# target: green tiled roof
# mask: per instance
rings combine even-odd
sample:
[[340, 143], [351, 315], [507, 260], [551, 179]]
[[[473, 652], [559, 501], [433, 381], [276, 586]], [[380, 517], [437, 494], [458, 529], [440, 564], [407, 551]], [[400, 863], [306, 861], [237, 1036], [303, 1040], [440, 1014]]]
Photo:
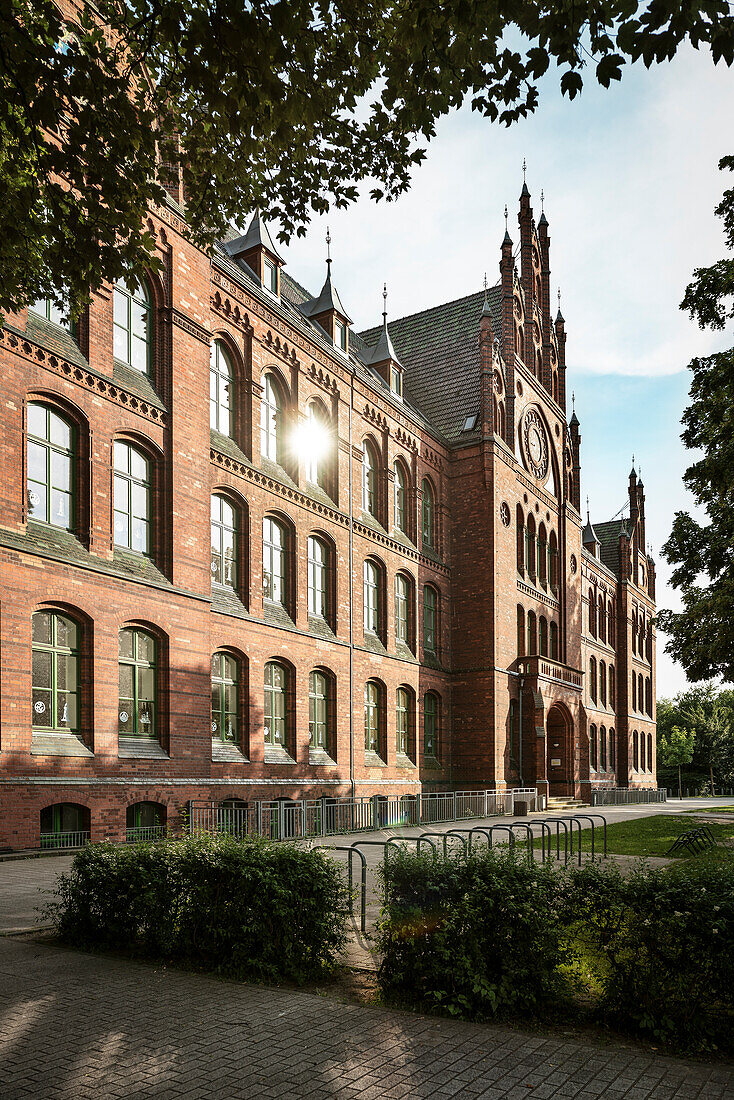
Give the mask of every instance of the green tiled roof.
[[595, 524], [594, 529], [600, 543], [600, 557], [603, 564], [619, 579], [620, 573], [619, 546], [619, 536], [621, 528], [622, 519], [615, 519], [610, 521]]
[[[484, 292], [480, 291], [465, 297], [389, 322], [390, 336], [405, 370], [405, 393], [408, 400], [452, 443], [460, 440], [465, 419], [479, 411], [479, 322], [484, 300]], [[495, 286], [488, 291], [494, 336], [499, 336], [501, 329], [501, 287]], [[382, 325], [360, 333], [362, 341], [370, 347], [377, 343]]]

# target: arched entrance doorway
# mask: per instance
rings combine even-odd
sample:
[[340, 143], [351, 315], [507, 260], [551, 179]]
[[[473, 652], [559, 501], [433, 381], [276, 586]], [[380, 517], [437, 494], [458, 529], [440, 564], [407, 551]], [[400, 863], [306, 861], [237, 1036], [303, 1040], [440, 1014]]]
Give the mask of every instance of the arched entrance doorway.
[[572, 721], [566, 710], [555, 704], [549, 709], [546, 725], [547, 775], [549, 786], [550, 796], [573, 795]]

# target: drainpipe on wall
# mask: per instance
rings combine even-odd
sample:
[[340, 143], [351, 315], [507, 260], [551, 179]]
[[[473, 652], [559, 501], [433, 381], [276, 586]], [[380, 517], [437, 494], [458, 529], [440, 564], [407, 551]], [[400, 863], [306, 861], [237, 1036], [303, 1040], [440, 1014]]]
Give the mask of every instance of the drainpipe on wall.
[[349, 693], [350, 700], [349, 711], [349, 758], [351, 793], [352, 800], [356, 800], [356, 790], [354, 768], [354, 654], [353, 627], [354, 614], [353, 571], [353, 473], [352, 428], [353, 378], [351, 379], [349, 394], [348, 442], [348, 452], [349, 474], [348, 480], [349, 502], [349, 532], [348, 555], [349, 579]]
[[524, 789], [523, 764], [523, 691], [525, 679], [524, 673], [521, 669], [518, 673], [518, 687], [519, 695], [518, 718], [518, 766], [520, 787]]

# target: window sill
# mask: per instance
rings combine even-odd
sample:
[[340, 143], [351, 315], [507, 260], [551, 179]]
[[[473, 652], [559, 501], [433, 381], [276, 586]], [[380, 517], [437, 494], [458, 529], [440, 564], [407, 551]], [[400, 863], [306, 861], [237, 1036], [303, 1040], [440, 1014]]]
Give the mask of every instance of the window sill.
[[281, 764], [294, 765], [296, 762], [283, 747], [274, 745], [265, 745], [264, 752], [264, 762], [267, 764]]
[[212, 738], [212, 762], [217, 763], [248, 763], [248, 760], [237, 745], [231, 742], [224, 742], [221, 740]]
[[411, 760], [407, 754], [400, 752], [396, 753], [396, 767], [402, 768], [415, 769], [415, 763]]
[[440, 769], [442, 766], [439, 759], [432, 755], [428, 755], [423, 757], [422, 763], [424, 767], [434, 769]]
[[380, 756], [374, 750], [365, 750], [365, 767], [379, 767], [383, 768], [387, 766]]
[[158, 740], [142, 737], [118, 736], [118, 757], [128, 759], [170, 759]]
[[336, 766], [336, 762], [332, 758], [324, 749], [309, 747], [309, 766]]
[[31, 754], [83, 758], [91, 758], [93, 754], [77, 734], [54, 731], [43, 732], [34, 730], [32, 733]]

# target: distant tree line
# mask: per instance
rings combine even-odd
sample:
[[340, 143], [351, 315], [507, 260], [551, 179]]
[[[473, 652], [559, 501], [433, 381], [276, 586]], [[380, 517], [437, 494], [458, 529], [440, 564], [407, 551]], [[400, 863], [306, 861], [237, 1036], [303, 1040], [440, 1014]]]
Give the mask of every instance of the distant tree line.
[[657, 705], [658, 780], [660, 785], [677, 789], [680, 780], [683, 790], [705, 792], [734, 786], [734, 688], [718, 688], [711, 684], [695, 685], [671, 699], [659, 699]]

